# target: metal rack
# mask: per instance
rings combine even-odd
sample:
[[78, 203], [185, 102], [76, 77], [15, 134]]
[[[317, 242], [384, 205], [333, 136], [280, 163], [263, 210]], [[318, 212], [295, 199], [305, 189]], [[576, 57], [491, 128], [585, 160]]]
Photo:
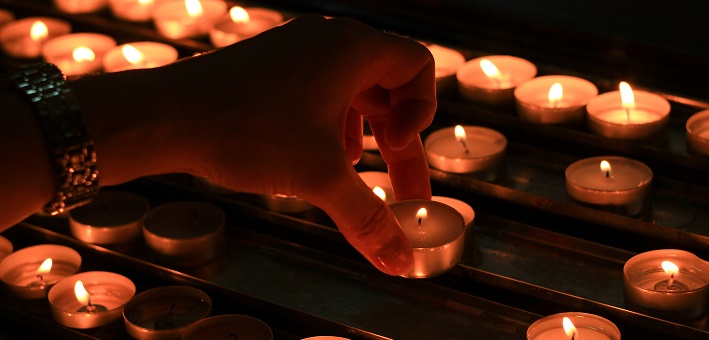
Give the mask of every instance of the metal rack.
[[[189, 175], [168, 175], [143, 179], [117, 187], [145, 195], [153, 206], [176, 200], [204, 200], [220, 206], [227, 214], [229, 252], [204, 268], [171, 268], [153, 262], [140, 244], [121, 252], [83, 243], [69, 236], [67, 221], [34, 217], [4, 233], [18, 247], [42, 243], [57, 243], [71, 246], [87, 258], [83, 270], [99, 269], [119, 272], [133, 279], [140, 290], [167, 284], [186, 284], [205, 290], [215, 302], [215, 313], [244, 313], [261, 318], [273, 328], [277, 339], [294, 339], [321, 334], [370, 339], [523, 339], [527, 326], [545, 314], [579, 310], [604, 316], [618, 325], [625, 339], [664, 338], [700, 338], [709, 335], [707, 318], [683, 325], [632, 311], [624, 307], [622, 266], [635, 253], [662, 248], [679, 248], [709, 259], [709, 160], [688, 154], [685, 148], [684, 123], [690, 115], [709, 106], [701, 97], [709, 64], [641, 46], [547, 30], [478, 13], [461, 2], [444, 1], [435, 6], [425, 1], [412, 1], [405, 7], [396, 2], [362, 1], [260, 1], [259, 5], [270, 6], [293, 13], [315, 11], [331, 15], [348, 14], [375, 26], [457, 46], [469, 57], [495, 52], [515, 54], [534, 61], [541, 74], [575, 74], [595, 82], [601, 93], [610, 90], [621, 76], [637, 74], [638, 86], [666, 96], [672, 103], [671, 122], [661, 138], [650, 143], [616, 141], [593, 135], [584, 127], [545, 126], [521, 121], [512, 106], [495, 107], [465, 102], [454, 96], [440, 96], [437, 116], [425, 135], [439, 128], [456, 124], [484, 125], [503, 132], [509, 140], [503, 175], [491, 183], [468, 175], [451, 174], [431, 169], [434, 194], [458, 198], [472, 205], [476, 212], [474, 240], [467, 245], [465, 258], [455, 269], [435, 279], [415, 280], [388, 277], [376, 271], [349, 246], [326, 215], [318, 210], [292, 215], [274, 213], [261, 206], [257, 196], [236, 193], [217, 194], [195, 184]], [[636, 220], [568, 202], [564, 186], [564, 168], [579, 158], [606, 154], [621, 155], [641, 160], [653, 169], [652, 215]], [[174, 41], [158, 36], [150, 26], [119, 22], [104, 13], [79, 16], [63, 15], [52, 8], [49, 1], [22, 1], [0, 0], [0, 7], [14, 10], [19, 15], [51, 15], [70, 20], [76, 29], [111, 34], [120, 41], [151, 40], [173, 44], [183, 56], [210, 49], [205, 41], [187, 40]], [[0, 301], [1, 318], [62, 338], [123, 338], [127, 334], [116, 324], [89, 331], [74, 331], [55, 324], [41, 304], [24, 304], [4, 295]], [[367, 152], [357, 167], [361, 170], [386, 170], [379, 153]], [[610, 52], [620, 48], [626, 58], [639, 57], [632, 65]], [[571, 46], [548, 43], [548, 39], [577, 39]], [[661, 68], [661, 60], [680, 61], [674, 69]], [[17, 66], [17, 62], [3, 57], [2, 68]], [[677, 75], [686, 69], [694, 70], [693, 76]], [[641, 58], [649, 50], [658, 58]], [[436, 19], [449, 14], [449, 20]]]

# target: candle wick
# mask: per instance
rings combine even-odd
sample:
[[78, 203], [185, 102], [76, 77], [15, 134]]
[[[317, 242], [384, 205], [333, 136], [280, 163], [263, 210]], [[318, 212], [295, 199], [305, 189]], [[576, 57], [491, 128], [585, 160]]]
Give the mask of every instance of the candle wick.
[[422, 218], [419, 217], [418, 219], [418, 223], [420, 226], [422, 222]]
[[630, 109], [628, 108], [625, 109], [626, 112], [627, 122], [630, 123]]
[[493, 79], [496, 84], [497, 89], [500, 89], [501, 88], [501, 84], [500, 79], [496, 78]]
[[469, 154], [469, 150], [467, 146], [467, 141], [466, 143], [465, 139], [460, 139], [460, 141], [459, 141], [462, 145], [464, 149], [465, 153], [465, 154]]
[[39, 282], [40, 281], [44, 281], [43, 276], [41, 274], [37, 274], [36, 276]]
[[610, 171], [607, 171], [605, 172], [606, 178], [610, 178]]
[[576, 336], [576, 332], [573, 332], [571, 338], [571, 340], [575, 340]]

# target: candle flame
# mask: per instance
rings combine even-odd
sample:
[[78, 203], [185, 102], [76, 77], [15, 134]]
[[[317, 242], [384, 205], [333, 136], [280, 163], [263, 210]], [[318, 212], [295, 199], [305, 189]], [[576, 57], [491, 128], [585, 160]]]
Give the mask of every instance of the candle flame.
[[600, 170], [606, 174], [606, 177], [610, 177], [612, 169], [610, 164], [608, 161], [604, 160], [603, 159], [600, 163]]
[[668, 261], [662, 261], [661, 265], [666, 274], [673, 278], [675, 276], [676, 276], [679, 271], [679, 269], [677, 265], [672, 262]]
[[548, 99], [550, 103], [557, 103], [561, 101], [563, 97], [563, 87], [561, 83], [557, 82], [551, 86], [551, 87], [548, 93]]
[[235, 23], [245, 23], [250, 21], [250, 17], [247, 11], [243, 8], [239, 6], [235, 6], [231, 8], [229, 12], [231, 20]]
[[38, 41], [43, 39], [47, 37], [48, 35], [48, 29], [46, 25], [46, 24], [41, 21], [35, 21], [32, 25], [30, 31], [30, 36], [33, 41]]
[[122, 47], [122, 53], [124, 57], [130, 64], [134, 65], [138, 64], [143, 61], [144, 57], [144, 54], [133, 46], [129, 44], [127, 44]]
[[78, 62], [89, 62], [94, 60], [95, 58], [95, 54], [90, 48], [81, 46], [83, 47], [78, 47], [74, 49], [72, 55], [74, 60]]
[[86, 289], [85, 288], [81, 280], [78, 280], [75, 284], [74, 290], [76, 298], [83, 305], [88, 305], [89, 301], [90, 295]]
[[203, 15], [203, 8], [199, 0], [185, 0], [185, 5], [187, 12], [187, 13], [191, 18], [195, 18]]
[[492, 80], [498, 80], [502, 77], [501, 76], [499, 69], [492, 62], [487, 59], [483, 59], [480, 61], [480, 65], [482, 69], [486, 76]]
[[425, 220], [427, 216], [427, 212], [426, 208], [421, 208], [417, 211], [416, 216], [418, 223], [420, 226]]
[[375, 186], [372, 190], [382, 201], [386, 201], [386, 194], [384, 190], [380, 187], [379, 186]]
[[148, 5], [152, 3], [153, 3], [154, 0], [138, 0], [138, 3], [141, 5]]
[[576, 336], [577, 332], [577, 330], [573, 323], [568, 317], [564, 317], [562, 321], [562, 325], [565, 333], [570, 339], [572, 339]]
[[625, 109], [635, 109], [635, 101], [633, 91], [629, 84], [626, 82], [622, 82], [619, 84], [620, 96], [621, 94], [622, 108]]
[[460, 125], [456, 125], [454, 131], [455, 136], [457, 141], [459, 142], [464, 141], [468, 138], [467, 137], [464, 127]]
[[42, 275], [50, 272], [53, 264], [53, 262], [52, 258], [48, 258], [43, 261], [43, 262], [39, 267], [37, 270], [37, 274]]

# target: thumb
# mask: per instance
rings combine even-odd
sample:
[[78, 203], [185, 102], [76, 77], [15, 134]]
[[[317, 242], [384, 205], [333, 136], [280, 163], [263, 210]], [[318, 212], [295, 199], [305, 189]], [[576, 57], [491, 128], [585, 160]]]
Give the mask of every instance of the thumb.
[[321, 207], [331, 217], [347, 240], [358, 251], [379, 270], [390, 275], [400, 276], [410, 273], [413, 267], [413, 251], [409, 242], [390, 208], [366, 186], [353, 168], [349, 166], [348, 168], [336, 183], [334, 188], [326, 194], [320, 193], [319, 197], [310, 201]]

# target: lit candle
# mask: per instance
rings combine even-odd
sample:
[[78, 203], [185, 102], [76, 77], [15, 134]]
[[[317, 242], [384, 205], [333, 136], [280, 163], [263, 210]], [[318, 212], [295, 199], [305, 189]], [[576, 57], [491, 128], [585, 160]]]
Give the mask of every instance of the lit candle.
[[8, 23], [0, 28], [0, 42], [5, 53], [10, 56], [15, 58], [34, 59], [40, 57], [42, 46], [49, 39], [70, 33], [71, 27], [66, 21], [45, 17], [30, 17]]
[[523, 82], [534, 77], [537, 71], [536, 66], [530, 62], [521, 58], [510, 56], [487, 56], [468, 61], [458, 69], [456, 76], [458, 83], [458, 88], [462, 97], [468, 100], [490, 104], [503, 104], [512, 102], [515, 88]]
[[494, 174], [504, 158], [507, 141], [504, 135], [492, 129], [476, 126], [464, 126], [460, 126], [446, 128], [435, 131], [426, 138], [424, 144], [429, 164], [433, 167], [444, 171], [458, 173], [489, 173]]
[[647, 138], [653, 136], [665, 126], [669, 120], [670, 104], [666, 99], [658, 95], [643, 91], [633, 91], [627, 83], [621, 82], [618, 91], [605, 93], [590, 100], [587, 105], [589, 127], [591, 131], [605, 137], [630, 140]]
[[245, 8], [238, 6], [234, 6], [229, 11], [229, 15], [222, 18], [216, 22], [210, 32], [210, 40], [215, 47], [223, 47], [254, 36], [279, 25], [283, 22], [283, 17], [281, 13], [272, 10], [261, 8]]
[[110, 9], [114, 17], [128, 21], [141, 22], [149, 21], [152, 17], [155, 5], [155, 0], [109, 0]]
[[212, 302], [208, 295], [200, 290], [186, 286], [165, 286], [147, 290], [135, 296], [125, 305], [123, 314], [127, 332], [135, 339], [180, 339], [187, 328], [191, 325], [207, 317], [211, 311]]
[[54, 64], [68, 77], [81, 75], [98, 72], [102, 70], [102, 58], [107, 51], [116, 46], [116, 41], [112, 38], [106, 35], [94, 33], [76, 33], [58, 37], [50, 40], [45, 43], [42, 49], [42, 55], [45, 61]]
[[224, 230], [225, 216], [221, 209], [208, 203], [187, 201], [164, 204], [150, 211], [144, 219], [143, 233], [146, 243], [154, 258], [159, 262], [177, 266], [195, 266], [204, 264], [216, 258], [224, 250]]
[[600, 156], [580, 160], [568, 166], [565, 173], [567, 193], [571, 199], [595, 208], [634, 217], [644, 214], [649, 208], [649, 199], [653, 174], [650, 168], [638, 161], [622, 157], [612, 156]]
[[26, 299], [39, 299], [47, 296], [47, 291], [58, 281], [77, 272], [81, 264], [81, 257], [77, 252], [70, 248], [64, 246], [47, 244], [28, 247], [14, 252], [0, 262], [0, 278], [14, 295]]
[[165, 37], [173, 39], [194, 38], [207, 35], [214, 22], [224, 15], [227, 9], [226, 2], [217, 0], [207, 0], [203, 1], [195, 0], [185, 0], [184, 2], [180, 1], [172, 1], [158, 4], [153, 14], [154, 23], [158, 32]]
[[182, 339], [187, 340], [216, 339], [225, 339], [229, 338], [240, 339], [261, 339], [265, 340], [273, 338], [273, 333], [270, 327], [262, 321], [253, 317], [245, 315], [228, 314], [210, 317], [202, 320], [190, 326], [184, 333]]
[[149, 209], [149, 202], [143, 197], [134, 193], [118, 191], [102, 191], [89, 203], [69, 211], [70, 231], [73, 236], [85, 242], [101, 245], [114, 245], [126, 243], [139, 238], [142, 232], [142, 221]]
[[121, 45], [113, 48], [104, 55], [103, 64], [105, 72], [116, 72], [133, 69], [139, 69], [159, 67], [169, 64], [177, 60], [178, 56], [177, 50], [172, 46], [165, 44], [153, 42], [133, 42], [133, 43]]
[[108, 272], [95, 271], [77, 274], [66, 278], [57, 283], [49, 292], [48, 298], [53, 319], [64, 326], [80, 329], [94, 328], [108, 324], [121, 318], [123, 307], [135, 294], [136, 288], [132, 281], [121, 275]]
[[464, 250], [465, 225], [463, 218], [456, 210], [445, 204], [426, 200], [406, 200], [389, 205], [400, 224], [403, 231], [413, 248], [414, 265], [412, 271], [403, 277], [414, 278], [425, 278], [439, 275], [449, 270], [457, 265], [462, 257]]
[[620, 332], [616, 325], [606, 319], [596, 315], [584, 313], [561, 313], [548, 316], [534, 322], [527, 330], [527, 340], [620, 340], [621, 336]]
[[98, 11], [104, 8], [107, 4], [107, 0], [53, 0], [55, 7], [61, 11], [67, 13], [74, 14], [89, 13]]
[[275, 212], [291, 214], [305, 212], [310, 210], [314, 207], [311, 203], [296, 196], [279, 194], [275, 194], [273, 195], [262, 195], [261, 197], [264, 204], [268, 209]]
[[598, 91], [595, 85], [588, 81], [580, 78], [560, 75], [551, 75], [534, 78], [524, 82], [514, 90], [514, 95], [516, 100], [518, 113], [524, 120], [546, 124], [572, 124], [582, 122], [585, 116], [585, 106], [588, 101], [598, 95]]
[[698, 155], [709, 155], [709, 110], [704, 110], [693, 115], [687, 120], [686, 125], [687, 147], [689, 152]]
[[371, 171], [366, 171], [358, 173], [363, 182], [378, 196], [388, 204], [391, 204], [397, 201], [396, 200], [393, 191], [393, 187], [389, 176], [387, 172]]
[[6, 238], [0, 235], [0, 263], [8, 254], [12, 253], [14, 248], [12, 243]]
[[646, 252], [635, 256], [626, 262], [624, 269], [624, 283], [625, 302], [631, 309], [644, 313], [673, 321], [686, 322], [695, 320], [707, 314], [708, 307], [706, 302], [709, 297], [709, 263], [686, 251], [671, 249], [665, 249]]
[[436, 90], [437, 94], [450, 94], [457, 90], [457, 86], [456, 73], [461, 66], [465, 63], [465, 58], [461, 53], [453, 49], [434, 44], [427, 45], [427, 46], [433, 57], [435, 62], [435, 68]]

